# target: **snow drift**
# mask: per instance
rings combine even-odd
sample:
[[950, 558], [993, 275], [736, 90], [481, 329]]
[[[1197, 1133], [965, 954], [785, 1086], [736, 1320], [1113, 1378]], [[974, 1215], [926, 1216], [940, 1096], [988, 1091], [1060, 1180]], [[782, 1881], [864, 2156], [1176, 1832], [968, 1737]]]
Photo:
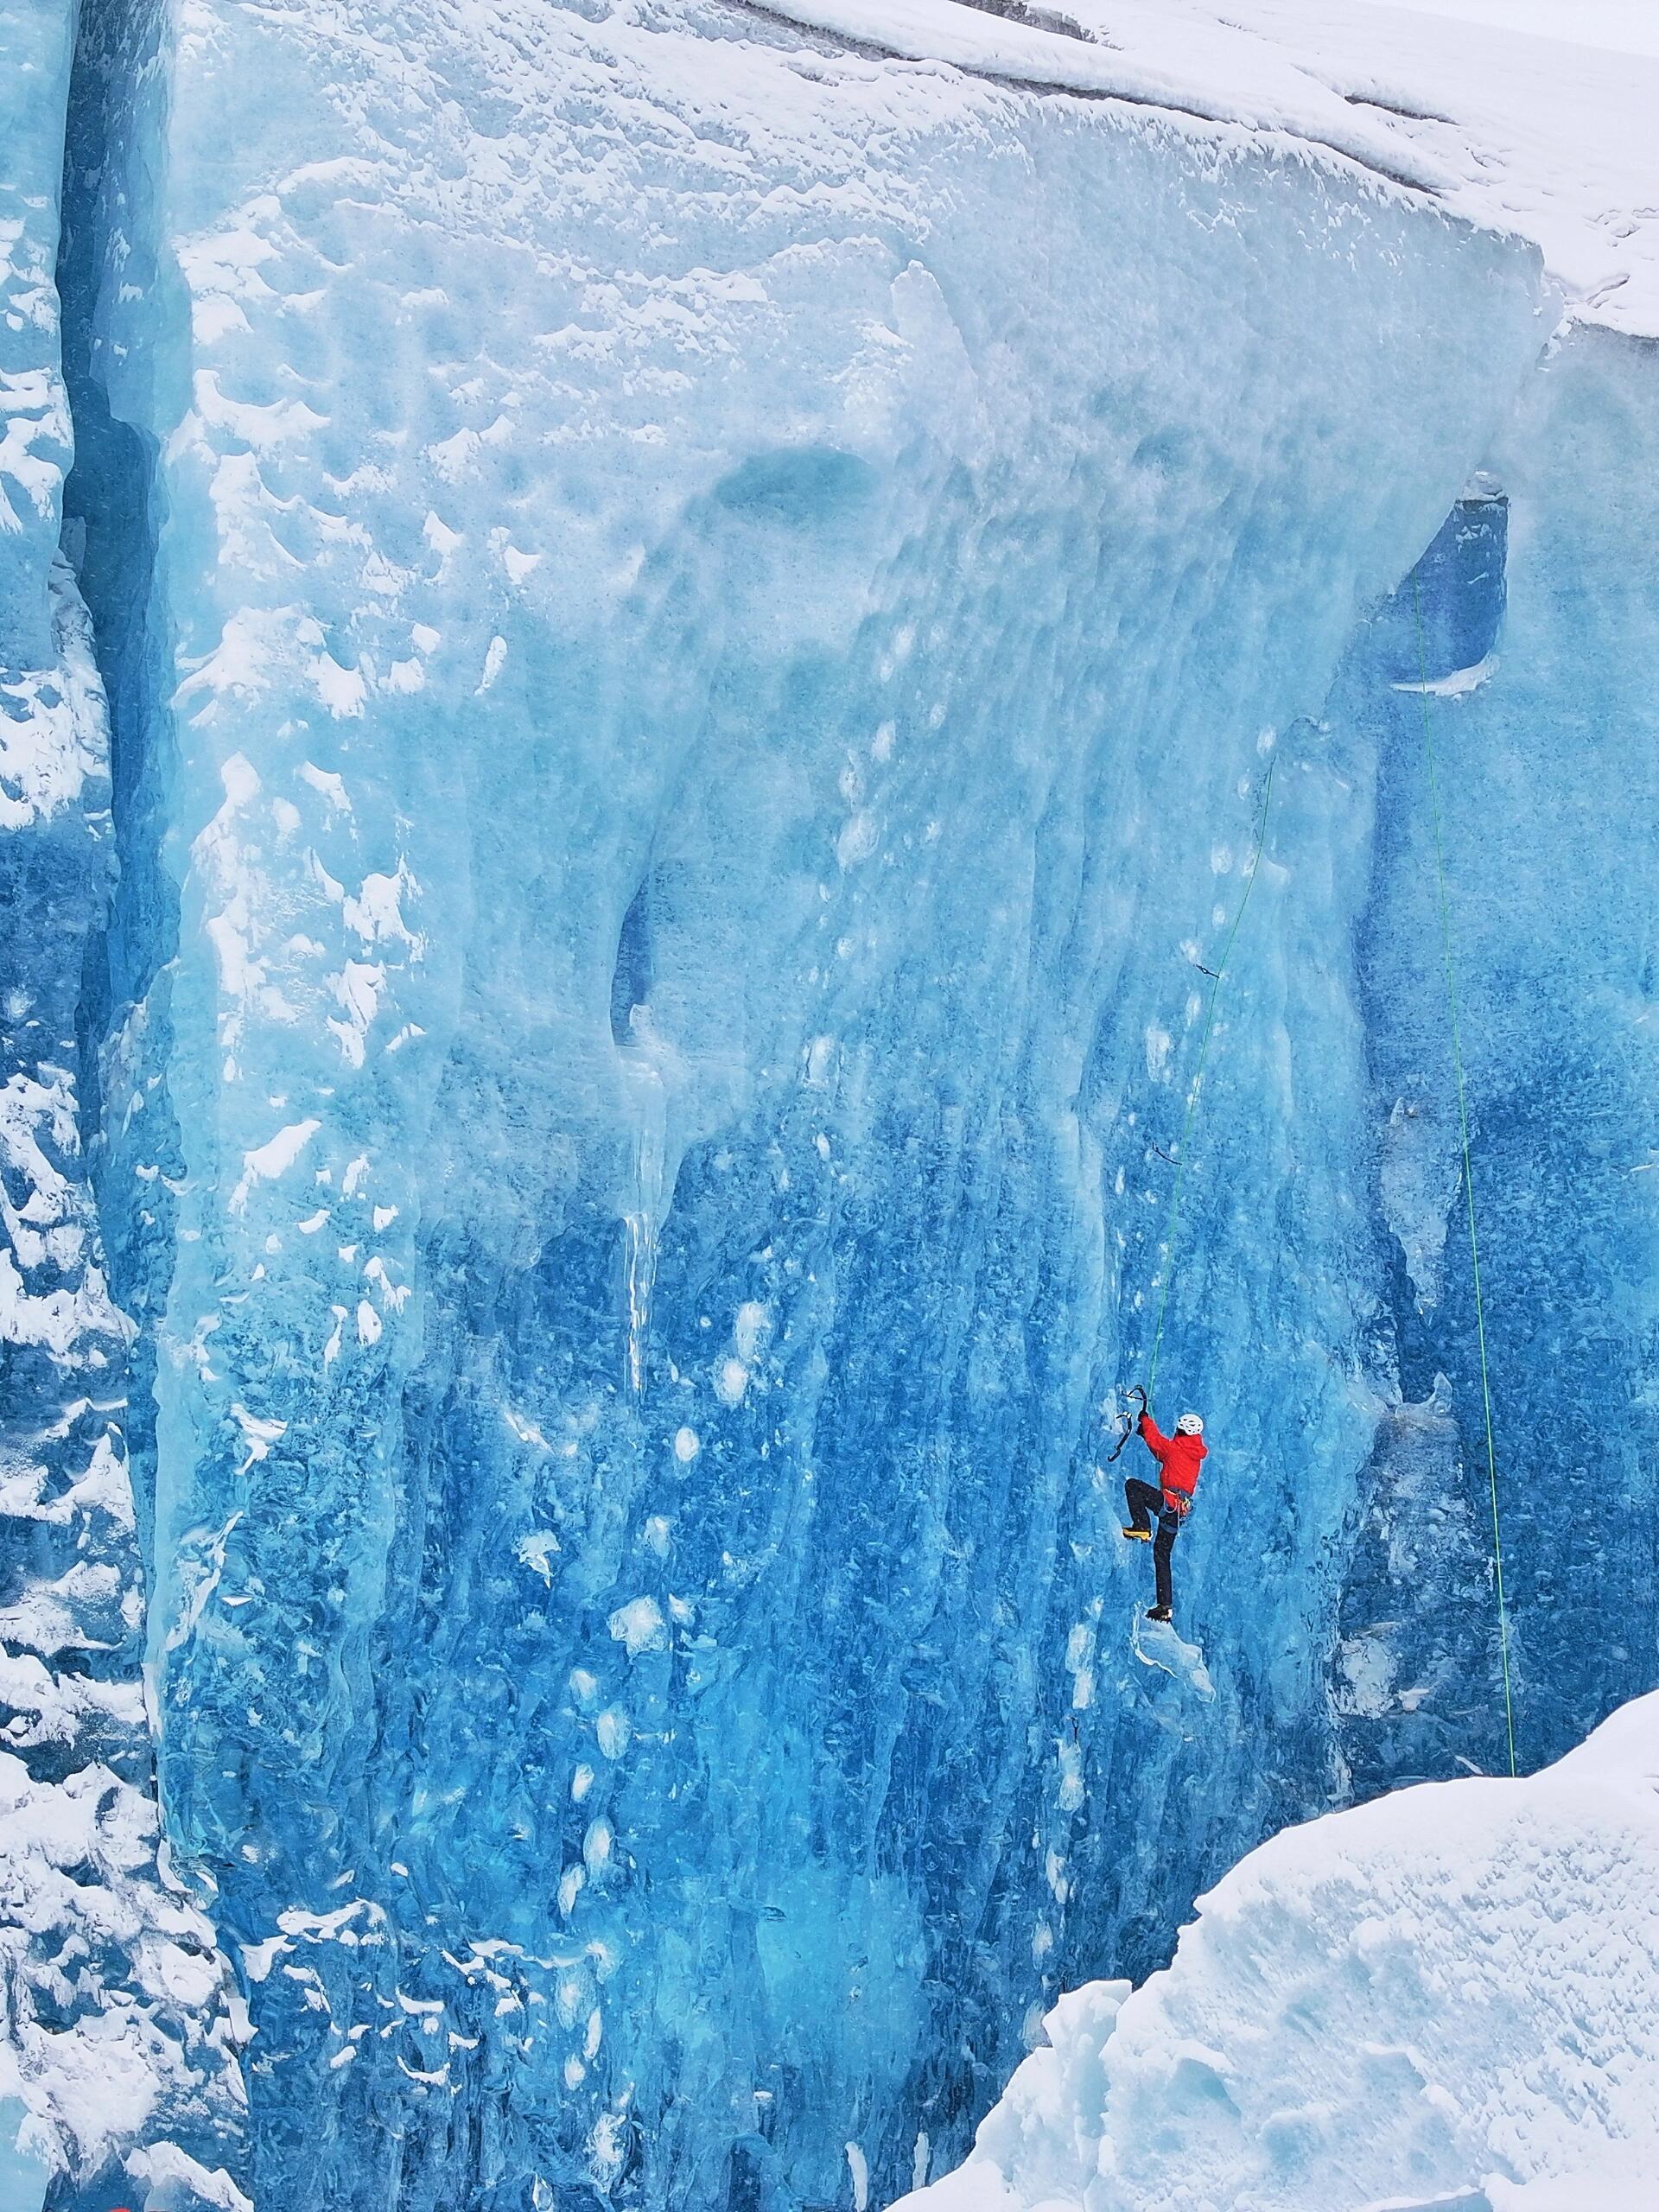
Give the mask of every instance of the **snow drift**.
[[1169, 1967], [1132, 1993], [1125, 1982], [1092, 1984], [1066, 1996], [1048, 2018], [1048, 2044], [1025, 2061], [957, 2172], [901, 2202], [908, 2212], [1614, 2212], [1651, 2202], [1659, 2118], [1659, 1695], [1624, 1706], [1573, 1753], [1531, 1779], [1426, 1784], [1281, 1834], [1204, 1897]]

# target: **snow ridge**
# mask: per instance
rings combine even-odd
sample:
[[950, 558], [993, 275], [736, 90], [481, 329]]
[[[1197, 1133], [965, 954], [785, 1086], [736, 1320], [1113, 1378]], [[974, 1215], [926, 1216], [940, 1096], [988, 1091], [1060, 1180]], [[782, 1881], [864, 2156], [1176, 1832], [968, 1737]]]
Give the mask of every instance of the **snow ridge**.
[[1526, 238], [1540, 249], [1572, 319], [1659, 336], [1659, 218], [1652, 188], [1651, 118], [1659, 110], [1659, 60], [1649, 38], [1629, 35], [1630, 52], [1579, 43], [1574, 12], [1561, 9], [1556, 36], [1541, 36], [1541, 11], [1516, 29], [1499, 17], [1466, 22], [1363, 0], [1077, 0], [1066, 11], [1074, 35], [951, 0], [770, 0], [763, 12], [857, 43], [861, 50], [948, 65], [992, 81], [1154, 106], [1279, 146], [1325, 150], [1395, 184], [1434, 194], [1447, 209], [1490, 231]]

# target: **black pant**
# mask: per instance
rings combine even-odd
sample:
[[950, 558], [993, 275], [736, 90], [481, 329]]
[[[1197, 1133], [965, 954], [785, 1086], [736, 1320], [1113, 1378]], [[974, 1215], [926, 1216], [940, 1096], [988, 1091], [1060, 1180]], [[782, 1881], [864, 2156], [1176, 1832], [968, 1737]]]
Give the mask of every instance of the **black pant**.
[[1131, 1477], [1125, 1484], [1125, 1494], [1132, 1527], [1147, 1532], [1155, 1512], [1158, 1527], [1154, 1549], [1157, 1606], [1168, 1611], [1173, 1605], [1170, 1554], [1182, 1523], [1182, 1517], [1165, 1505], [1160, 1487]]

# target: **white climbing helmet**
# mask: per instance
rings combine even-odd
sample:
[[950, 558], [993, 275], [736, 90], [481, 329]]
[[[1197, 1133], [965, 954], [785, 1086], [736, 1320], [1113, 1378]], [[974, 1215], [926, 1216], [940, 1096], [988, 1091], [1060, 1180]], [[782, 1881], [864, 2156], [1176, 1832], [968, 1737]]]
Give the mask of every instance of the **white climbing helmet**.
[[1186, 1412], [1180, 1414], [1175, 1426], [1179, 1434], [1197, 1436], [1202, 1434], [1204, 1427], [1203, 1418], [1195, 1412]]

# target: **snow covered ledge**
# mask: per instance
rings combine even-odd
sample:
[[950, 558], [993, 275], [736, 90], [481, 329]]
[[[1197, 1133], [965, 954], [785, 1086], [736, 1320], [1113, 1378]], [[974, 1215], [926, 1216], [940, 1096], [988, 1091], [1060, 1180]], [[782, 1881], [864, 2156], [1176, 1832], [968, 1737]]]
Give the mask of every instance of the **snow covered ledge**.
[[1021, 2065], [959, 2171], [903, 2200], [905, 2212], [1622, 2212], [1651, 2205], [1659, 2142], [1659, 1693], [1627, 1704], [1560, 1764], [1522, 1782], [1472, 1779], [1415, 1787], [1283, 1833], [1248, 1857], [1204, 1899], [1170, 1968], [1141, 1986], [1099, 1981], [1064, 1999], [1047, 2020], [1050, 2044]]

